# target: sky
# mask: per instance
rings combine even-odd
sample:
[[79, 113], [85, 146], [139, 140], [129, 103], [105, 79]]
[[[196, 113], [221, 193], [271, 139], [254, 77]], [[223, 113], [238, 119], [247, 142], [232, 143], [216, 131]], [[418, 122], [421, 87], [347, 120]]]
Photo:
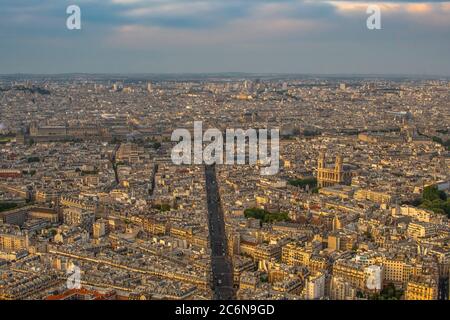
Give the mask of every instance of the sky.
[[[184, 73], [230, 72], [324, 74], [369, 74], [450, 75], [450, 1], [401, 1], [386, 1], [265, 0], [1, 0], [0, 5], [0, 74], [21, 73]], [[369, 30], [365, 24], [369, 15], [365, 12], [370, 3], [379, 5], [381, 9], [381, 30]], [[78, 5], [81, 10], [81, 30], [68, 30], [66, 8], [70, 5]]]

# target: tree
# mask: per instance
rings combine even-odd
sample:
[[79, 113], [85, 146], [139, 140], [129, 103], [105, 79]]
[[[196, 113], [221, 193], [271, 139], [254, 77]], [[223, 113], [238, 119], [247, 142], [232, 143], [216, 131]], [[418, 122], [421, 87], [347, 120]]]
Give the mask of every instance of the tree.
[[433, 201], [439, 199], [446, 201], [447, 200], [447, 196], [444, 191], [438, 190], [437, 186], [427, 186], [426, 188], [425, 186], [422, 196], [422, 198], [425, 200]]
[[244, 216], [247, 218], [254, 218], [259, 220], [264, 223], [271, 223], [279, 221], [288, 221], [290, 220], [287, 212], [276, 212], [272, 213], [260, 208], [249, 208], [244, 211]]
[[9, 210], [17, 207], [17, 204], [16, 203], [8, 202], [2, 202], [4, 203], [0, 203], [0, 212], [3, 211]]
[[31, 156], [33, 157], [28, 157], [27, 160], [28, 163], [39, 162], [40, 160], [40, 158], [36, 156]]
[[435, 186], [429, 186], [424, 188], [424, 190], [422, 194], [422, 198], [419, 203], [418, 207], [425, 209], [431, 210], [436, 213], [445, 214], [450, 217], [450, 199], [448, 199], [447, 195], [444, 191], [440, 190]]
[[317, 179], [313, 178], [308, 178], [306, 179], [292, 179], [288, 180], [288, 182], [290, 185], [303, 188], [307, 186], [308, 184], [309, 188], [315, 188], [317, 185]]

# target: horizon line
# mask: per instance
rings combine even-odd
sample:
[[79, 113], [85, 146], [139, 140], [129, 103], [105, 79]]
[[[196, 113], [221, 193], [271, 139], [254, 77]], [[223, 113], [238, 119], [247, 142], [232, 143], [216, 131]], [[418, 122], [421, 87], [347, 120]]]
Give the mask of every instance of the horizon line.
[[96, 75], [104, 75], [115, 76], [119, 75], [124, 76], [138, 76], [161, 75], [168, 75], [172, 76], [181, 75], [194, 75], [198, 76], [205, 75], [203, 76], [214, 75], [245, 75], [254, 76], [258, 75], [265, 76], [271, 75], [284, 76], [352, 76], [361, 77], [365, 76], [374, 77], [441, 77], [450, 78], [450, 74], [434, 74], [412, 73], [336, 73], [312, 73], [290, 72], [256, 72], [234, 71], [218, 71], [216, 72], [71, 72], [49, 73], [18, 72], [14, 73], [0, 73], [0, 77], [11, 76], [57, 76], [80, 75], [85, 75], [89, 76]]

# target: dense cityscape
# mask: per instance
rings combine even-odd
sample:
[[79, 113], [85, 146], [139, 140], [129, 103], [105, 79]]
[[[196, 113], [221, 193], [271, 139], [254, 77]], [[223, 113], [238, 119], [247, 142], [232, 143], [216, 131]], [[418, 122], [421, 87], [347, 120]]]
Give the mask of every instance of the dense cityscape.
[[[445, 300], [449, 298], [450, 248], [450, 82], [448, 78], [303, 76], [268, 74], [142, 75], [103, 75], [74, 74], [55, 76], [12, 75], [0, 77], [0, 299], [171, 300], [249, 299], [270, 300]], [[260, 175], [261, 164], [174, 164], [171, 157], [173, 131], [182, 127], [192, 132], [194, 121], [202, 121], [203, 129], [256, 128], [279, 129], [280, 167], [276, 175]]]

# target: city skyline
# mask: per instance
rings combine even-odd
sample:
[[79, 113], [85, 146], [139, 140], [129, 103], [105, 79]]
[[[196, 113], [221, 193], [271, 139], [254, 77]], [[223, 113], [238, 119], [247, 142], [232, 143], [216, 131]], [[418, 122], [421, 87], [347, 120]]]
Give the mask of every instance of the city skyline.
[[[196, 79], [174, 76], [148, 81], [138, 78], [100, 76], [18, 77], [0, 78], [0, 273], [0, 300], [135, 299], [232, 300], [448, 300], [450, 189], [450, 134], [448, 126], [449, 79], [393, 79], [290, 77], [215, 77]], [[270, 148], [265, 149], [265, 130], [270, 130]], [[194, 160], [179, 162], [180, 144], [183, 158], [193, 154]], [[226, 151], [226, 161], [221, 161], [220, 150]], [[274, 164], [276, 170], [263, 174]]]
[[[165, 318], [180, 319], [185, 316], [212, 318], [243, 317], [253, 315], [287, 318], [305, 309], [339, 311], [329, 304], [336, 300], [359, 300], [341, 314], [365, 314], [380, 301], [397, 300], [403, 316], [402, 300], [450, 300], [450, 40], [450, 1], [388, 0], [384, 2], [365, 0], [2, 0], [0, 6], [0, 275], [0, 306], [3, 300], [144, 300], [145, 309], [165, 313]], [[134, 308], [121, 308], [129, 316]], [[365, 309], [356, 313], [356, 305]]]

